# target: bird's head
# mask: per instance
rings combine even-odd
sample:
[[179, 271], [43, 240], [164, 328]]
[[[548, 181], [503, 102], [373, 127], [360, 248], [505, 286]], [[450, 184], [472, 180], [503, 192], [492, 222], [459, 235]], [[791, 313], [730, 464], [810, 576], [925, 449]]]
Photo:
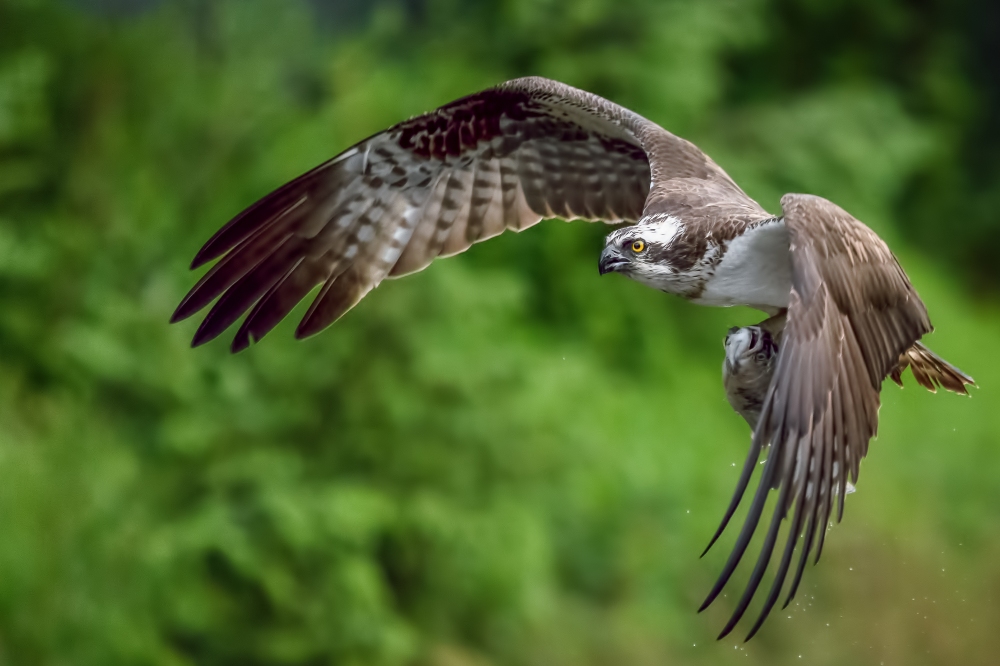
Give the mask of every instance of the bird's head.
[[615, 272], [662, 290], [673, 292], [678, 290], [673, 288], [684, 268], [677, 263], [678, 238], [681, 230], [681, 223], [672, 217], [660, 215], [641, 219], [637, 224], [617, 229], [608, 235], [599, 262], [600, 275]]

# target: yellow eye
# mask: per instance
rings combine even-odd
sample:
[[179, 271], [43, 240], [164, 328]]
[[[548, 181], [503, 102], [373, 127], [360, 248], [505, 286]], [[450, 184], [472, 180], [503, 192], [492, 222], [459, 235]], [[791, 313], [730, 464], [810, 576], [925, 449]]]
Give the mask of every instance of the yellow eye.
[[641, 240], [635, 240], [632, 244], [631, 248], [633, 252], [638, 253], [642, 252], [645, 247], [644, 241], [640, 239]]

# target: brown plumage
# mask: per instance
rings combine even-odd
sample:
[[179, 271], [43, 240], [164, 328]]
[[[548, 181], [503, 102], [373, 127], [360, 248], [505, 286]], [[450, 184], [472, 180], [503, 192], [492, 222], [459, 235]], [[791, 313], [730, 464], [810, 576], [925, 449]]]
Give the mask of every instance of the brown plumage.
[[903, 387], [902, 373], [909, 367], [917, 383], [932, 392], [936, 392], [937, 388], [942, 387], [956, 393], [968, 395], [967, 385], [974, 385], [972, 378], [936, 355], [920, 342], [917, 342], [899, 357], [898, 366], [889, 374], [893, 381]]
[[[755, 632], [780, 593], [797, 539], [804, 535], [802, 554], [788, 598], [794, 595], [806, 556], [815, 545], [818, 557], [834, 495], [842, 499], [848, 469], [854, 478], [876, 428], [881, 380], [906, 362], [920, 382], [962, 392], [971, 380], [916, 342], [931, 329], [925, 308], [889, 249], [873, 232], [838, 207], [818, 197], [788, 195], [781, 200], [784, 216], [772, 216], [742, 191], [723, 170], [695, 146], [634, 113], [593, 94], [542, 78], [523, 78], [469, 96], [376, 134], [259, 200], [220, 229], [195, 256], [193, 268], [218, 259], [176, 308], [172, 321], [182, 320], [216, 301], [194, 335], [194, 346], [215, 338], [248, 311], [231, 344], [235, 353], [263, 337], [317, 286], [319, 291], [296, 331], [297, 338], [312, 335], [333, 323], [383, 280], [421, 270], [437, 257], [454, 254], [507, 229], [522, 230], [547, 217], [639, 223], [608, 236], [600, 270], [620, 272], [669, 292], [709, 305], [747, 304], [787, 318], [773, 379], [764, 397], [748, 460], [717, 538], [737, 507], [763, 447], [772, 448], [749, 514], [732, 555], [705, 606], [717, 596], [736, 567], [761, 516], [769, 488], [779, 488], [779, 502], [749, 586], [723, 636], [738, 622], [763, 576], [782, 521], [794, 505], [791, 529], [775, 581]], [[641, 233], [651, 237], [635, 249]]]

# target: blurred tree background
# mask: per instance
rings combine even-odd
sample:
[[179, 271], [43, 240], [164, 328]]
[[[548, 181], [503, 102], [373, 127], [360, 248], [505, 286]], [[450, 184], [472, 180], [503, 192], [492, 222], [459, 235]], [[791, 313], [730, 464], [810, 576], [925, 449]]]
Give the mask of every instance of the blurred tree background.
[[[1000, 655], [1000, 388], [1000, 262], [1000, 125], [1000, 7], [989, 0], [312, 0], [0, 0], [0, 664], [424, 664], [428, 666], [686, 664], [987, 664]], [[620, 102], [701, 145], [772, 212], [784, 191], [813, 192], [838, 202], [881, 233], [898, 253], [939, 327], [928, 343], [980, 381], [972, 400], [886, 386], [880, 435], [819, 566], [809, 570], [796, 601], [749, 644], [713, 640], [736, 600], [731, 593], [701, 616], [694, 613], [728, 553], [732, 533], [703, 561], [696, 558], [722, 516], [748, 444], [747, 426], [727, 407], [721, 387], [722, 339], [727, 326], [760, 318], [750, 311], [699, 308], [595, 271], [604, 225], [550, 223], [488, 242], [405, 280], [387, 282], [327, 333], [299, 344], [289, 321], [249, 352], [230, 357], [225, 340], [191, 351], [195, 321], [167, 326], [173, 308], [195, 279], [186, 264], [214, 229], [264, 193], [377, 130], [470, 92], [528, 73], [557, 78]]]

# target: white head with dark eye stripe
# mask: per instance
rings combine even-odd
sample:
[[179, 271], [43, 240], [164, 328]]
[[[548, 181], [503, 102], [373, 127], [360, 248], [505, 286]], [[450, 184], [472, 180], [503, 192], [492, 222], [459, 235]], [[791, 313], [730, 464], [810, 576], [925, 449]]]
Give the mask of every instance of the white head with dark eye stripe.
[[679, 286], [679, 270], [670, 260], [675, 248], [675, 242], [682, 230], [682, 224], [675, 218], [663, 214], [642, 219], [637, 224], [615, 230], [606, 237], [599, 263], [599, 270], [602, 275], [611, 272], [616, 272], [664, 291], [680, 293]]

